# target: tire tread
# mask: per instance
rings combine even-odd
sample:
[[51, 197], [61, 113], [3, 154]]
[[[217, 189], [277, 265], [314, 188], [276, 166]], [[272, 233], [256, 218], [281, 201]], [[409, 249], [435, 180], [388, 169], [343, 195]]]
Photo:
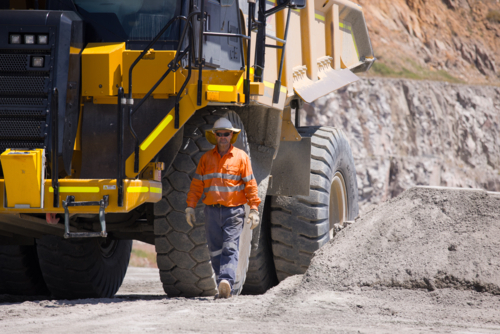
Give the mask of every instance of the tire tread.
[[336, 171], [341, 169], [346, 183], [348, 202], [348, 221], [353, 219], [358, 215], [357, 190], [356, 175], [351, 151], [344, 133], [339, 129], [328, 127], [302, 127], [297, 130], [302, 136], [311, 138], [311, 173], [310, 194], [307, 196], [273, 197], [271, 208], [271, 233], [273, 244], [274, 261], [277, 275], [280, 281], [291, 275], [304, 273], [307, 269], [315, 251], [329, 241], [329, 208], [330, 186]]

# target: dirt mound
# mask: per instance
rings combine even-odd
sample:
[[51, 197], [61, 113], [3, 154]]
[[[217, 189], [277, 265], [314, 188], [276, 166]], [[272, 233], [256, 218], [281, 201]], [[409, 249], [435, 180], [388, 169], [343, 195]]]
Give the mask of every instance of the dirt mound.
[[352, 225], [340, 232], [332, 241], [317, 252], [302, 280], [299, 289], [318, 290], [345, 290], [364, 286], [377, 287], [422, 288], [430, 290], [445, 288], [452, 288], [500, 294], [500, 198], [480, 190], [467, 190], [412, 188], [399, 196], [379, 206], [366, 214]]

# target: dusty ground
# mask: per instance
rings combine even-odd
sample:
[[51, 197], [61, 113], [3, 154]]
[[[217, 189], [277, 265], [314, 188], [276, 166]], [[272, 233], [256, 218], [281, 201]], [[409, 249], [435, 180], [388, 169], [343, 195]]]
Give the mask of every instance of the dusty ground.
[[132, 332], [151, 333], [169, 332], [176, 333], [391, 333], [500, 333], [500, 297], [483, 293], [447, 289], [430, 292], [424, 290], [372, 289], [359, 289], [347, 292], [334, 291], [296, 294], [293, 289], [300, 284], [301, 277], [297, 276], [285, 281], [283, 285], [262, 296], [241, 296], [228, 300], [169, 298], [163, 296], [156, 269], [131, 267], [124, 284], [115, 298], [109, 299], [21, 301], [0, 304], [0, 333], [128, 333]]
[[264, 295], [260, 296], [241, 296], [227, 300], [168, 298], [163, 293], [156, 269], [130, 267], [122, 287], [114, 299], [64, 300], [41, 300], [0, 295], [0, 333], [126, 333], [130, 332], [215, 333], [489, 333], [500, 333], [499, 252], [498, 242], [500, 234], [500, 198], [480, 191], [459, 192], [447, 190], [413, 189], [367, 213], [354, 224], [340, 232], [337, 237], [318, 252], [305, 275], [291, 277]]

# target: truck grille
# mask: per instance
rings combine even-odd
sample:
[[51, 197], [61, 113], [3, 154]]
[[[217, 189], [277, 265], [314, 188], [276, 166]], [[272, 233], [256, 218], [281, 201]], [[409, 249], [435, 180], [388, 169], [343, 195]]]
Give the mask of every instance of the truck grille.
[[25, 71], [28, 63], [28, 54], [0, 54], [0, 71], [5, 72], [21, 72]]
[[42, 96], [47, 94], [49, 77], [47, 76], [0, 76], [0, 95], [40, 95]]
[[22, 97], [18, 98], [0, 97], [0, 108], [3, 106], [45, 106], [47, 103], [47, 99], [41, 98], [26, 98]]
[[18, 109], [20, 110], [8, 109], [3, 109], [5, 110], [0, 109], [0, 119], [1, 117], [14, 116], [28, 116], [41, 117], [46, 115], [46, 114], [45, 110], [41, 110], [35, 109], [31, 110], [25, 109], [27, 110]]
[[49, 90], [51, 73], [31, 70], [29, 62], [30, 56], [50, 55], [50, 52], [37, 50], [22, 50], [0, 49], [0, 153], [9, 148], [28, 149], [45, 147], [47, 134], [47, 115], [49, 96]]
[[0, 123], [0, 131], [2, 138], [7, 139], [16, 139], [20, 140], [31, 139], [36, 139], [44, 137], [45, 127], [45, 121], [28, 118], [3, 118]]

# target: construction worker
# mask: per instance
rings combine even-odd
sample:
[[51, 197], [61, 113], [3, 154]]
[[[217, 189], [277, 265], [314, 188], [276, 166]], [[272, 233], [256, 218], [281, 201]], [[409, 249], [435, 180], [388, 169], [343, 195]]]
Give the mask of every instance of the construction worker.
[[220, 118], [215, 122], [214, 127], [205, 133], [208, 141], [216, 147], [204, 154], [200, 160], [193, 178], [187, 198], [186, 219], [191, 228], [195, 220], [195, 208], [200, 198], [206, 206], [204, 210], [205, 220], [205, 231], [213, 269], [215, 273], [219, 292], [216, 298], [229, 298], [232, 294], [232, 287], [235, 281], [238, 262], [239, 239], [242, 232], [245, 215], [244, 204], [249, 203], [250, 211], [247, 222], [253, 230], [259, 223], [258, 205], [261, 201], [258, 196], [257, 184], [253, 174], [249, 157], [245, 152], [233, 146], [241, 130], [234, 128], [229, 120], [225, 118]]

